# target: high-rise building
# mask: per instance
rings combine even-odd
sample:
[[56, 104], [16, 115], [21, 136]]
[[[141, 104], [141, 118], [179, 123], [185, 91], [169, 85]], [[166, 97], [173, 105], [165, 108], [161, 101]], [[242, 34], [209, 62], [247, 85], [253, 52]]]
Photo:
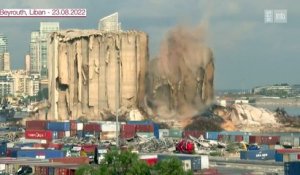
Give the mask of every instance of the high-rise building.
[[39, 49], [40, 51], [39, 42], [39, 32], [35, 31], [33, 32], [31, 32], [30, 49], [30, 73], [33, 74], [39, 74], [40, 72], [39, 66], [40, 64], [40, 54]]
[[28, 54], [26, 55], [25, 56], [25, 70], [27, 74], [30, 72], [30, 55]]
[[0, 32], [0, 55], [2, 55], [6, 52], [8, 52], [8, 42], [7, 37], [6, 37], [2, 34]]
[[42, 78], [47, 78], [48, 73], [47, 58], [47, 38], [50, 33], [59, 30], [59, 23], [57, 22], [41, 22], [40, 25], [40, 30], [37, 32], [33, 32], [31, 33], [30, 52], [30, 64], [31, 62], [30, 68], [30, 72], [34, 74], [38, 73], [39, 74], [40, 74]]
[[13, 94], [14, 90], [13, 84], [13, 80], [10, 74], [8, 73], [0, 72], [0, 97], [3, 97], [7, 95]]
[[10, 71], [10, 55], [7, 51], [5, 54], [4, 52], [3, 59], [3, 70], [6, 71]]
[[116, 31], [121, 31], [121, 23], [119, 23], [118, 18], [118, 12], [114, 13], [99, 20], [98, 26], [98, 30], [105, 31], [113, 31], [118, 32]]
[[59, 23], [57, 22], [41, 22], [40, 25], [40, 73], [42, 78], [47, 78], [48, 74], [47, 53], [47, 41], [48, 36], [51, 32], [58, 31], [59, 29]]
[[7, 52], [6, 52], [0, 55], [0, 71], [10, 71], [10, 54]]

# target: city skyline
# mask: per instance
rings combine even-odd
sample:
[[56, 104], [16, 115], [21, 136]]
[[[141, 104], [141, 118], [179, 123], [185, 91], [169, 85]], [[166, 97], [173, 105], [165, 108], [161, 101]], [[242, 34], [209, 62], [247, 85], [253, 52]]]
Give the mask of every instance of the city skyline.
[[[296, 1], [290, 2], [273, 1], [259, 2], [261, 1], [244, 2], [228, 1], [224, 2], [192, 1], [188, 3], [177, 1], [169, 1], [159, 2], [155, 1], [141, 2], [136, 1], [120, 2], [113, 2], [104, 6], [99, 2], [92, 2], [88, 3], [84, 2], [76, 1], [76, 3], [53, 1], [45, 3], [31, 0], [19, 3], [16, 1], [4, 2], [2, 8], [87, 8], [88, 13], [86, 18], [57, 18], [53, 19], [45, 18], [24, 19], [16, 18], [0, 18], [4, 25], [0, 27], [0, 33], [3, 33], [9, 40], [9, 49], [11, 57], [12, 69], [21, 68], [24, 64], [24, 56], [29, 52], [30, 33], [38, 28], [40, 22], [55, 21], [60, 22], [62, 29], [74, 28], [87, 29], [97, 29], [99, 19], [115, 12], [119, 12], [119, 17], [122, 22], [122, 28], [127, 29], [136, 29], [144, 31], [149, 34], [150, 44], [150, 58], [155, 57], [159, 52], [160, 43], [169, 29], [179, 24], [188, 24], [197, 25], [201, 23], [206, 25], [207, 39], [208, 44], [212, 49], [214, 53], [216, 70], [215, 79], [216, 89], [245, 89], [254, 87], [260, 85], [281, 83], [286, 82], [290, 84], [299, 84], [299, 77], [298, 79], [300, 60], [296, 58], [300, 55], [298, 39], [300, 34], [297, 32], [300, 26], [297, 22], [300, 15], [294, 4], [300, 3]], [[264, 9], [286, 9], [288, 18], [287, 23], [279, 24], [268, 24], [264, 22]], [[138, 10], [133, 8], [139, 6]]]

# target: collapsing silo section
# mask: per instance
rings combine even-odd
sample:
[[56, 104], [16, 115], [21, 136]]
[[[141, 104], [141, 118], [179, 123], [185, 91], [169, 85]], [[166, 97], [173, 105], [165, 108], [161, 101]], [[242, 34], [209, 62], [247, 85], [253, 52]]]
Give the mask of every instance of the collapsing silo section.
[[199, 28], [189, 28], [180, 26], [171, 30], [168, 34], [166, 38], [162, 43], [160, 52], [156, 59], [151, 60], [147, 81], [147, 95], [148, 113], [152, 113], [155, 114], [161, 118], [187, 117], [191, 117], [199, 113], [207, 105], [209, 105], [213, 98], [214, 94], [214, 61], [212, 51], [206, 45], [203, 38], [204, 32]]
[[145, 93], [145, 74], [148, 62], [148, 37], [146, 33], [134, 31], [120, 32], [103, 32], [95, 30], [66, 30], [52, 33], [48, 42], [49, 82], [49, 100], [51, 105], [48, 116], [49, 119], [63, 120], [68, 119], [76, 119], [80, 117], [86, 117], [89, 119], [102, 119], [108, 114], [115, 114], [116, 108], [120, 109], [120, 114], [128, 113], [131, 110], [135, 110], [143, 107], [143, 101]]

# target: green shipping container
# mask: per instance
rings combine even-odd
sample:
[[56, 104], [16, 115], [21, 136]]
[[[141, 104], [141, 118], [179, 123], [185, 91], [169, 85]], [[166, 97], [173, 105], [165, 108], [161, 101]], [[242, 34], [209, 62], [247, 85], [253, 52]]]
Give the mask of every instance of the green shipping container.
[[182, 138], [182, 130], [176, 129], [170, 129], [169, 132], [169, 137], [176, 138]]

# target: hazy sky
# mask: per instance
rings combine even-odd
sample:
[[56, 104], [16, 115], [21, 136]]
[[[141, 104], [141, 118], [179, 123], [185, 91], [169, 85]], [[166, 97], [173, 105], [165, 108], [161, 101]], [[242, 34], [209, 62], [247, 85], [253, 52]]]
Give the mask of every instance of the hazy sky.
[[[178, 24], [195, 25], [205, 22], [207, 29], [207, 42], [214, 52], [216, 69], [215, 74], [215, 84], [217, 89], [244, 89], [259, 85], [271, 84], [285, 82], [293, 84], [300, 82], [300, 1], [296, 0], [285, 1], [281, 0], [254, 0], [250, 1], [242, 0], [210, 0], [208, 1], [202, 0], [87, 0], [9, 0], [0, 2], [2, 9], [9, 8], [87, 8], [87, 18], [0, 18], [0, 32], [8, 37], [12, 68], [22, 68], [24, 64], [24, 56], [29, 50], [30, 32], [39, 29], [39, 22], [44, 21], [59, 21], [61, 29], [75, 28], [86, 29], [96, 29], [98, 24], [98, 20], [103, 17], [117, 11], [124, 30], [129, 29], [136, 29], [144, 31], [148, 33], [150, 38], [150, 56], [153, 57], [158, 53], [160, 43], [167, 31]], [[283, 9], [287, 10], [287, 23], [283, 24], [268, 24], [264, 23], [264, 9]]]

